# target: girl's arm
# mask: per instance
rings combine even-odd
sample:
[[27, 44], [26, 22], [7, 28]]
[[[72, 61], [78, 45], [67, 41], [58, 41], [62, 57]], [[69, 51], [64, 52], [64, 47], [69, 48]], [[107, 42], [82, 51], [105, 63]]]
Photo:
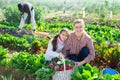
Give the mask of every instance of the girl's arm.
[[59, 53], [58, 53], [54, 51], [53, 50], [53, 46], [51, 42], [51, 40], [48, 45], [48, 47], [46, 51], [45, 58], [47, 60], [52, 60], [54, 58], [59, 56]]

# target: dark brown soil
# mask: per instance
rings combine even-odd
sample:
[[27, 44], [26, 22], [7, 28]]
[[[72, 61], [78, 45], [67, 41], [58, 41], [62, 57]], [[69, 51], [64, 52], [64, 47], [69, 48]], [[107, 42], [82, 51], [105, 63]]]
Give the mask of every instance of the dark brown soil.
[[42, 32], [38, 31], [34, 32], [31, 30], [24, 30], [10, 29], [4, 28], [0, 28], [0, 34], [6, 34], [6, 33], [10, 34], [14, 36], [21, 37], [23, 37], [24, 34], [33, 36], [47, 38], [51, 38], [51, 34], [50, 36], [49, 33], [45, 32]]

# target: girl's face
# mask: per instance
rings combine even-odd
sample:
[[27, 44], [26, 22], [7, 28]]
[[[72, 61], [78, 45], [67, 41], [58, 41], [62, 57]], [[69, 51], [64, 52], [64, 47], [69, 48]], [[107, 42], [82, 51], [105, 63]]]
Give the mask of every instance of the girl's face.
[[84, 25], [81, 23], [76, 23], [74, 26], [74, 30], [76, 33], [80, 33], [83, 32], [84, 28]]
[[68, 35], [69, 34], [65, 31], [62, 31], [59, 36], [60, 38], [63, 42], [67, 39]]

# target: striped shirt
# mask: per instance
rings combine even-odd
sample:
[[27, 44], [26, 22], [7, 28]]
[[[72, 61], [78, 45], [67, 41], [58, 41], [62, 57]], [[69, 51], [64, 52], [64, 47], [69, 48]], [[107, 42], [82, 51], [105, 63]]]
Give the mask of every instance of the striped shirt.
[[65, 45], [63, 49], [63, 52], [62, 53], [66, 55], [69, 54], [79, 54], [80, 50], [84, 47], [88, 47], [88, 48], [90, 52], [88, 56], [83, 60], [88, 63], [92, 60], [93, 60], [94, 56], [95, 58], [95, 53], [92, 39], [91, 38], [87, 33], [81, 42], [79, 39], [78, 41], [77, 37], [74, 32], [70, 34], [69, 38], [65, 41]]

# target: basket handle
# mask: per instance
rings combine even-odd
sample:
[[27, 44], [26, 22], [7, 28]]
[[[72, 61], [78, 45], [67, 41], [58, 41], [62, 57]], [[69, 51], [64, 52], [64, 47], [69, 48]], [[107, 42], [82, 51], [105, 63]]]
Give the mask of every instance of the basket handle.
[[64, 71], [66, 71], [65, 60], [65, 59], [62, 55], [62, 60], [64, 68]]

